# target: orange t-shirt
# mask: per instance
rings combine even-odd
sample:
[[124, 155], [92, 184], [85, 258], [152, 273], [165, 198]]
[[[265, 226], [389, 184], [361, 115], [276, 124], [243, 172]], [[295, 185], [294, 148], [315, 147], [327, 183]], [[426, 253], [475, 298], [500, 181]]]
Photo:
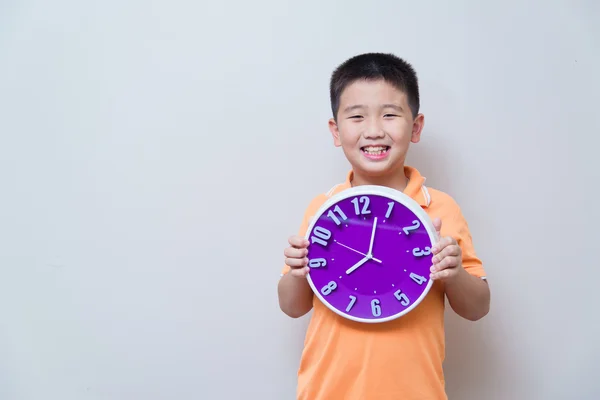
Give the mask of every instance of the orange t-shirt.
[[[444, 328], [444, 314], [445, 300], [443, 283], [435, 281], [429, 293], [417, 307], [403, 317], [386, 323], [369, 324], [352, 321], [337, 315], [313, 295], [313, 312], [307, 331], [298, 373], [297, 400], [447, 400], [442, 365], [445, 353]], [[468, 226], [456, 202], [447, 194], [424, 186], [425, 179], [415, 168], [405, 166], [405, 173], [410, 181], [403, 192], [418, 202], [432, 219], [438, 217], [442, 219], [442, 236], [452, 236], [458, 241], [463, 253], [463, 268], [474, 276], [485, 278], [485, 271], [474, 250]], [[335, 186], [327, 193], [315, 197], [306, 210], [299, 232], [299, 236], [304, 236], [312, 217], [328, 198], [350, 187], [353, 174], [350, 170], [345, 182]], [[284, 275], [290, 269], [286, 264], [283, 270]]]

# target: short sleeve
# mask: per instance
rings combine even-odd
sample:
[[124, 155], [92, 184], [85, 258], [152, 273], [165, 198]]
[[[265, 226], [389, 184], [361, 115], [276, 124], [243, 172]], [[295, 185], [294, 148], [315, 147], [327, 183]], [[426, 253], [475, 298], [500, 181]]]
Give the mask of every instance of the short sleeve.
[[452, 216], [452, 230], [454, 231], [448, 234], [452, 236], [456, 239], [462, 251], [462, 258], [463, 268], [470, 274], [483, 279], [487, 279], [485, 270], [482, 262], [475, 250], [471, 233], [467, 222], [458, 205], [457, 204]]
[[[325, 195], [319, 195], [312, 200], [309, 205], [306, 209], [302, 218], [300, 226], [297, 232], [298, 236], [305, 236], [307, 230], [314, 215], [318, 210], [320, 206], [324, 203], [327, 198]], [[290, 269], [290, 267], [284, 263], [284, 265], [281, 271], [281, 276], [285, 275]]]

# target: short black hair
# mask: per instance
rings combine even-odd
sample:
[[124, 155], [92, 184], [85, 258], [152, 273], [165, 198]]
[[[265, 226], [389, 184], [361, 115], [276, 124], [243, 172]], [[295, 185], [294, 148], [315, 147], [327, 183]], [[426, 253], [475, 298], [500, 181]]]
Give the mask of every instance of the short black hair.
[[408, 103], [414, 119], [418, 113], [420, 106], [419, 92], [417, 75], [413, 67], [406, 61], [392, 54], [382, 53], [365, 53], [353, 57], [347, 60], [337, 67], [332, 74], [330, 82], [330, 99], [333, 116], [337, 121], [337, 116], [341, 94], [347, 86], [358, 80], [377, 80], [381, 79], [393, 85], [406, 94]]

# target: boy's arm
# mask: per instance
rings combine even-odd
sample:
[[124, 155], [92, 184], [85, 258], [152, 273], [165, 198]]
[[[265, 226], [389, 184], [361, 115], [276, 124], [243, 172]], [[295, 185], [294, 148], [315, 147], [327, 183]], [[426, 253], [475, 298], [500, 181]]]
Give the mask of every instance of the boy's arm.
[[279, 304], [282, 311], [289, 316], [293, 318], [298, 318], [303, 316], [311, 310], [313, 306], [313, 293], [305, 276], [297, 276], [289, 272], [283, 275], [278, 284], [278, 290]]
[[490, 290], [486, 279], [482, 279], [485, 273], [480, 261], [475, 254], [464, 218], [459, 214], [457, 238], [451, 236], [441, 237], [441, 221], [438, 217], [433, 223], [441, 240], [431, 249], [434, 255], [431, 270], [431, 279], [436, 280], [443, 280], [445, 287], [445, 292], [451, 307], [457, 314], [466, 319], [473, 321], [481, 319], [490, 311]]
[[445, 286], [445, 292], [451, 307], [457, 314], [466, 319], [473, 321], [481, 319], [489, 312], [490, 304], [490, 290], [487, 281], [478, 277], [472, 275], [467, 272], [461, 267], [456, 275], [453, 279], [446, 279]]

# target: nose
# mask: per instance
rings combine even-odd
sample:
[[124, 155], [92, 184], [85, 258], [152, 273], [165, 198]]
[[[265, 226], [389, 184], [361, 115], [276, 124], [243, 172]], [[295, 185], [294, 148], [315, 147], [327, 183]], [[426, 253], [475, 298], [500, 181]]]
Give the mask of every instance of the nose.
[[364, 137], [368, 139], [376, 139], [384, 137], [385, 134], [383, 129], [379, 122], [375, 119], [371, 119], [366, 127], [365, 131], [364, 132]]

